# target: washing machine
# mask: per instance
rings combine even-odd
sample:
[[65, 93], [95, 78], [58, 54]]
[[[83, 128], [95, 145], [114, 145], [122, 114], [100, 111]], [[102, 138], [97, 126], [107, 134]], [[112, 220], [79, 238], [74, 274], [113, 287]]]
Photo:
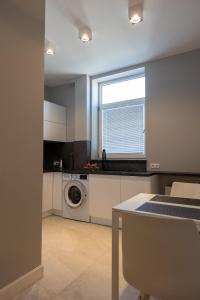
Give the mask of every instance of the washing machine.
[[90, 222], [89, 205], [89, 196], [88, 192], [89, 184], [89, 178], [87, 174], [68, 174], [64, 173], [63, 176], [63, 217], [75, 220]]

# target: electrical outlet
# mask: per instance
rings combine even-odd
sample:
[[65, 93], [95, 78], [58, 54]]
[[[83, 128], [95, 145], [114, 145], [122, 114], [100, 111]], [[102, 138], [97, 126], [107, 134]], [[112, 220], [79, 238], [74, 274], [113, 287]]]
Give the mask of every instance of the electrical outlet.
[[160, 167], [160, 163], [151, 163], [150, 165], [151, 169], [159, 169]]
[[56, 167], [60, 165], [60, 162], [58, 161], [53, 161], [53, 166]]

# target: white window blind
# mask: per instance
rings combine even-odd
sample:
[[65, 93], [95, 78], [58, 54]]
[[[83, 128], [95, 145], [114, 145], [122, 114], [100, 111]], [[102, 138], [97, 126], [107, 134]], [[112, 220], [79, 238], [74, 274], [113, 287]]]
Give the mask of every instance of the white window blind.
[[100, 129], [99, 151], [100, 157], [101, 155], [102, 149], [105, 149], [109, 158], [144, 158], [145, 152], [145, 135], [144, 131], [145, 117], [145, 76], [143, 74], [139, 76], [124, 77], [111, 81], [104, 82], [99, 85], [100, 104], [99, 113], [99, 131]]
[[102, 148], [106, 149], [107, 153], [118, 154], [144, 154], [144, 100], [139, 101], [142, 103], [134, 104], [134, 99], [131, 104], [129, 100], [129, 104], [124, 103], [119, 106], [115, 107], [111, 107], [104, 105], [102, 109]]

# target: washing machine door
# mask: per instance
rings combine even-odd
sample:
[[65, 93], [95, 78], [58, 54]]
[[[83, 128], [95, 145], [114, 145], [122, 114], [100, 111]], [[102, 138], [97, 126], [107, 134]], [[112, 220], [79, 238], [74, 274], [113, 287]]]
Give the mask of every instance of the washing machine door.
[[65, 187], [64, 192], [65, 203], [71, 208], [77, 208], [84, 204], [85, 200], [86, 202], [87, 193], [84, 184], [79, 181], [75, 180], [71, 180]]

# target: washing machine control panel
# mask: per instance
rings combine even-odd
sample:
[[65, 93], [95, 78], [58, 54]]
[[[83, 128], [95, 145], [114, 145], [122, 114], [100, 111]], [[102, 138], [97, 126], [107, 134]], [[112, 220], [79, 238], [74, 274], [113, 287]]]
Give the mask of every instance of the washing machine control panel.
[[87, 180], [88, 179], [87, 174], [72, 174], [72, 180]]
[[63, 173], [63, 180], [66, 181], [71, 180], [71, 174], [65, 173]]
[[88, 175], [84, 174], [81, 174], [80, 176], [80, 180], [87, 180], [88, 179]]

